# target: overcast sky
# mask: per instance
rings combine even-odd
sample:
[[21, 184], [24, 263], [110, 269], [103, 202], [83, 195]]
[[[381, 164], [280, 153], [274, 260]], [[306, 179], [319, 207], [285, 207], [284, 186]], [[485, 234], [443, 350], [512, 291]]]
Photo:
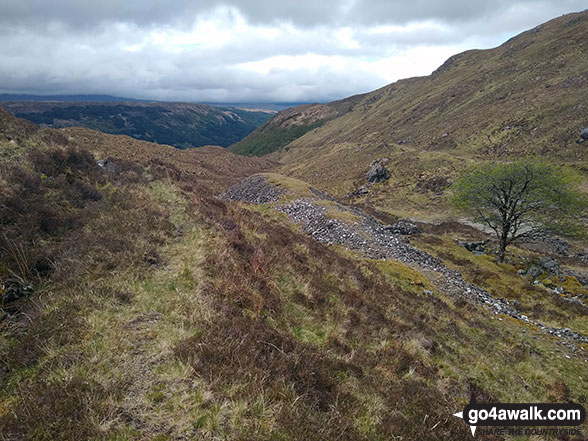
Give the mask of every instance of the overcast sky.
[[220, 102], [292, 102], [329, 101], [375, 89], [398, 79], [429, 74], [453, 54], [469, 49], [495, 47], [514, 35], [564, 13], [580, 11], [586, 7], [586, 0], [295, 0], [0, 0], [0, 93], [69, 94], [109, 94], [128, 97], [168, 100]]

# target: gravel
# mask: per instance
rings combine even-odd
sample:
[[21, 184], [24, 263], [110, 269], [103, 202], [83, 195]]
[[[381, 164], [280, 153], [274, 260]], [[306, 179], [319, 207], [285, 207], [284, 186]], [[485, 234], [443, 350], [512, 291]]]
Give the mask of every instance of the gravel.
[[[441, 291], [484, 306], [496, 314], [505, 314], [517, 319], [536, 326], [548, 334], [562, 338], [588, 343], [588, 337], [574, 332], [568, 328], [553, 328], [531, 320], [523, 314], [507, 299], [497, 299], [481, 288], [464, 280], [459, 272], [450, 269], [443, 264], [441, 260], [408, 244], [400, 234], [394, 234], [395, 229], [382, 224], [373, 217], [358, 209], [349, 207], [338, 203], [338, 209], [354, 214], [359, 220], [352, 225], [336, 219], [328, 218], [324, 207], [316, 203], [317, 199], [336, 200], [330, 196], [313, 188], [312, 193], [318, 198], [302, 198], [276, 206], [277, 210], [286, 214], [292, 222], [302, 225], [304, 231], [316, 240], [329, 245], [343, 245], [350, 249], [359, 251], [374, 259], [391, 259], [399, 261], [426, 273]], [[225, 199], [259, 203], [277, 202], [285, 190], [268, 183], [264, 177], [255, 175], [230, 188], [220, 196]]]
[[262, 204], [274, 202], [278, 202], [282, 194], [286, 193], [286, 190], [280, 187], [273, 185], [268, 182], [267, 178], [261, 175], [253, 175], [232, 186], [219, 196], [221, 199], [228, 200]]

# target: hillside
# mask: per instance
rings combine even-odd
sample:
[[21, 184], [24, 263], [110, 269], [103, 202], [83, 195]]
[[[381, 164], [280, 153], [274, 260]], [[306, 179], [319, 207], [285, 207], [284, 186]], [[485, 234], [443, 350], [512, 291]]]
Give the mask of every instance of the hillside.
[[[271, 157], [283, 163], [281, 172], [302, 179], [341, 198], [365, 184], [365, 175], [374, 160], [388, 158], [387, 166], [391, 173], [390, 181], [369, 187], [369, 194], [353, 199], [388, 210], [429, 215], [431, 210], [438, 213], [447, 211], [444, 190], [459, 171], [468, 165], [481, 161], [528, 155], [547, 157], [560, 164], [568, 164], [587, 177], [588, 150], [585, 144], [577, 144], [581, 129], [588, 125], [586, 113], [588, 42], [588, 11], [560, 17], [517, 36], [495, 49], [468, 51], [450, 58], [430, 76], [402, 80], [370, 93], [352, 99], [350, 108], [337, 114], [331, 111], [326, 118], [316, 118], [315, 126], [311, 126], [303, 119], [293, 127], [283, 128], [282, 120], [288, 115], [306, 110], [302, 107], [283, 111], [233, 148], [235, 152], [244, 153], [240, 146], [248, 140], [253, 141], [246, 152], [256, 153], [258, 146], [263, 146], [261, 153], [277, 150]], [[313, 128], [285, 145], [272, 140], [295, 130], [291, 128]], [[332, 104], [322, 106], [329, 109]]]
[[224, 108], [202, 104], [178, 103], [116, 102], [68, 102], [46, 101], [14, 101], [1, 103], [5, 108], [16, 116], [47, 127], [58, 128], [79, 126], [111, 134], [127, 135], [137, 139], [169, 145], [183, 149], [208, 145], [217, 145], [225, 147], [239, 141], [272, 116], [271, 112], [246, 110], [235, 108]]
[[185, 151], [81, 128], [49, 129], [15, 118], [0, 108], [0, 435], [5, 439], [28, 440], [325, 440], [444, 440], [469, 438], [469, 428], [452, 414], [464, 408], [473, 390], [480, 401], [529, 402], [565, 402], [588, 394], [584, 376], [588, 348], [586, 263], [573, 254], [558, 257], [558, 267], [543, 268], [544, 254], [512, 246], [508, 264], [497, 264], [491, 254], [474, 255], [454, 240], [481, 240], [483, 233], [457, 224], [420, 224], [408, 236], [397, 233], [407, 225], [373, 208], [370, 213], [342, 204], [304, 182], [271, 172], [277, 165], [263, 158], [243, 158], [217, 146]]
[[342, 100], [326, 104], [307, 104], [293, 107], [281, 111], [275, 116], [242, 140], [231, 146], [230, 150], [235, 153], [247, 156], [261, 156], [280, 149], [299, 137], [333, 119], [343, 115], [350, 110], [353, 104], [361, 100], [362, 94]]

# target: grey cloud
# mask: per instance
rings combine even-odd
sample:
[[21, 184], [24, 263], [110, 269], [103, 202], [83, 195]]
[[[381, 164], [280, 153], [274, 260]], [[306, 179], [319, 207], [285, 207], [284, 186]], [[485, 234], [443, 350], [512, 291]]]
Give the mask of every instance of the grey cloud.
[[322, 23], [330, 23], [339, 16], [342, 9], [340, 0], [309, 0], [287, 1], [263, 0], [165, 0], [103, 0], [91, 2], [83, 0], [2, 0], [0, 22], [9, 25], [41, 25], [53, 22], [59, 22], [76, 29], [91, 27], [108, 22], [127, 22], [142, 26], [181, 25], [190, 25], [197, 16], [223, 6], [236, 8], [252, 23], [272, 23], [284, 21], [313, 26]]
[[2, 0], [0, 7], [0, 23], [9, 26], [30, 25], [37, 26], [53, 22], [59, 22], [76, 29], [92, 27], [107, 22], [127, 22], [141, 26], [190, 25], [197, 16], [219, 7], [227, 6], [238, 9], [250, 23], [258, 24], [262, 23], [291, 22], [298, 26], [305, 27], [321, 25], [347, 25], [387, 23], [403, 23], [421, 20], [435, 20], [445, 22], [463, 22], [482, 17], [498, 17], [506, 10], [514, 5], [524, 5], [530, 9], [561, 10], [571, 11], [586, 8], [585, 0], [561, 0], [557, 2], [546, 0], [456, 0], [450, 1], [428, 0], [299, 0], [295, 1], [257, 0], [124, 0], [102, 0], [90, 2], [86, 0]]
[[[318, 68], [274, 69], [264, 74], [242, 69], [241, 64], [259, 61], [277, 55], [301, 56], [310, 53], [364, 60], [378, 60], [415, 47], [486, 47], [496, 45], [513, 35], [562, 13], [582, 9], [585, 0], [520, 0], [516, 1], [494, 0], [441, 2], [434, 0], [379, 0], [316, 1], [236, 0], [214, 1], [169, 0], [165, 2], [152, 0], [101, 0], [93, 2], [68, 0], [0, 0], [0, 92], [69, 93], [98, 93], [158, 99], [210, 101], [325, 101], [372, 90], [385, 84], [383, 78], [367, 68], [354, 67], [342, 72], [331, 65]], [[278, 27], [282, 32], [271, 38], [262, 33], [245, 33], [229, 45], [186, 48], [178, 54], [153, 44], [144, 43], [149, 31], [171, 32], [176, 29], [189, 29], [198, 15], [207, 13], [222, 5], [237, 7], [248, 23]], [[387, 33], [374, 34], [369, 28], [375, 24], [402, 24], [428, 21], [436, 25], [425, 29], [392, 29]], [[359, 47], [347, 46], [337, 40], [336, 31], [347, 25]], [[237, 21], [230, 10], [221, 17], [223, 26], [230, 29]], [[136, 52], [125, 51], [124, 46], [146, 44]]]
[[[244, 42], [241, 48], [228, 47], [215, 51], [202, 51], [195, 49], [192, 53], [168, 54], [155, 47], [148, 47], [140, 52], [125, 52], [117, 48], [116, 42], [120, 35], [113, 35], [109, 38], [102, 34], [74, 42], [69, 39], [61, 40], [55, 35], [51, 38], [42, 38], [33, 34], [21, 33], [0, 49], [0, 55], [4, 61], [0, 65], [0, 86], [2, 92], [69, 93], [104, 93], [142, 98], [207, 101], [327, 101], [360, 91], [367, 91], [380, 86], [383, 80], [375, 74], [358, 71], [340, 72], [333, 68], [323, 67], [317, 72], [302, 68], [297, 70], [275, 69], [266, 74], [239, 69], [238, 62], [260, 59], [283, 52], [280, 40], [273, 45], [261, 45], [259, 41]], [[303, 39], [297, 45], [292, 43], [287, 52], [302, 54], [306, 52], [311, 41]], [[315, 45], [315, 49], [320, 49], [320, 45]]]

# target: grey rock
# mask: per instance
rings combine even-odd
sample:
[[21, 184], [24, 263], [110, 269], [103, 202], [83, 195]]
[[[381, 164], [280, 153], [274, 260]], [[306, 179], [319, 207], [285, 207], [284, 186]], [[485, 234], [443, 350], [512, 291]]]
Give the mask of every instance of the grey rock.
[[360, 188], [351, 192], [346, 197], [361, 196], [368, 194], [369, 192], [368, 188], [365, 186], [361, 186]]
[[432, 351], [434, 348], [435, 344], [433, 340], [427, 339], [423, 339], [421, 343], [421, 344], [424, 349], [428, 351]]
[[367, 181], [371, 183], [376, 183], [381, 182], [386, 180], [390, 178], [390, 173], [388, 169], [384, 165], [385, 161], [379, 160], [378, 161], [374, 161], [371, 165], [369, 170], [366, 176]]
[[18, 279], [7, 279], [2, 283], [3, 288], [0, 292], [0, 305], [6, 305], [10, 303], [14, 302], [31, 294], [33, 291], [32, 285], [25, 283]]
[[588, 127], [585, 127], [581, 129], [580, 135], [581, 139], [586, 140], [588, 140]]
[[261, 204], [275, 202], [279, 201], [282, 194], [286, 193], [286, 190], [277, 186], [270, 184], [265, 176], [257, 175], [253, 175], [232, 186], [219, 196], [221, 199]]
[[534, 265], [530, 267], [527, 272], [528, 275], [534, 278], [539, 276], [542, 272], [541, 268], [538, 267]]
[[559, 267], [560, 265], [558, 261], [548, 256], [547, 256], [540, 258], [538, 262], [541, 266], [541, 267], [550, 272], [555, 274], [559, 271]]
[[420, 232], [419, 228], [414, 224], [406, 220], [401, 220], [393, 224], [385, 227], [383, 229], [393, 234], [408, 235], [419, 234]]
[[423, 294], [427, 295], [428, 296], [433, 296], [434, 294], [434, 292], [430, 290], [423, 290]]
[[465, 248], [469, 251], [477, 254], [478, 255], [484, 254], [485, 250], [485, 246], [487, 245], [488, 241], [488, 240], [484, 241], [464, 242], [457, 241], [457, 243], [461, 246]]
[[569, 245], [567, 242], [561, 239], [553, 237], [545, 238], [544, 242], [549, 245], [552, 251], [560, 255], [569, 256], [571, 255]]
[[576, 296], [571, 298], [568, 298], [564, 299], [571, 303], [577, 304], [581, 306], [585, 306], [585, 304]]

